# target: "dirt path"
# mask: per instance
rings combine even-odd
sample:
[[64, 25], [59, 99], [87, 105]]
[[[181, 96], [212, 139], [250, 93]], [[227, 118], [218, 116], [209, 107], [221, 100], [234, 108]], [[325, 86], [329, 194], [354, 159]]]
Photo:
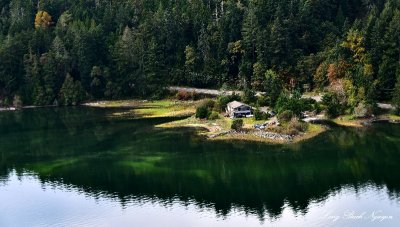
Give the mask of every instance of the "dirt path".
[[13, 107], [8, 107], [6, 108], [0, 107], [0, 112], [5, 111], [14, 111], [17, 109]]
[[394, 110], [395, 108], [393, 105], [385, 103], [377, 103], [378, 107], [382, 109], [390, 110]]
[[225, 94], [226, 95], [238, 94], [241, 95], [242, 93], [241, 91], [237, 91], [231, 90], [232, 91], [226, 90], [227, 91], [222, 90], [210, 89], [190, 88], [186, 87], [171, 86], [170, 88], [169, 86], [169, 90], [173, 91], [177, 91], [194, 92], [200, 94], [212, 95], [217, 96]]
[[[169, 86], [169, 90], [174, 91], [179, 91], [194, 92], [199, 94], [203, 94], [216, 96], [223, 95], [231, 95], [235, 93], [236, 94], [242, 95], [243, 93], [242, 91], [234, 90], [226, 90], [208, 89], [192, 88], [175, 86], [171, 86], [170, 88]], [[391, 110], [395, 109], [396, 108], [392, 105], [387, 103], [377, 103], [378, 107], [382, 109]], [[321, 102], [322, 100], [322, 94], [316, 95], [306, 95], [306, 94], [301, 97], [303, 98], [310, 98], [316, 100], [317, 102]], [[261, 92], [257, 91], [259, 92], [256, 92], [256, 96], [259, 96], [265, 93]]]
[[[242, 95], [243, 93], [242, 91], [236, 90], [227, 90], [207, 89], [193, 88], [174, 86], [168, 87], [170, 88], [168, 89], [172, 91], [177, 91], [194, 92], [199, 94], [203, 94], [216, 96], [223, 95], [228, 95], [237, 94]], [[322, 101], [322, 95], [311, 96], [309, 95], [304, 95], [301, 97], [306, 98], [310, 98], [315, 100], [318, 102]], [[259, 96], [265, 94], [265, 92], [256, 91], [256, 96]]]
[[317, 95], [302, 95], [302, 98], [308, 99], [309, 98], [314, 100], [318, 102], [321, 102], [322, 100], [322, 96], [324, 95], [320, 95], [321, 94]]

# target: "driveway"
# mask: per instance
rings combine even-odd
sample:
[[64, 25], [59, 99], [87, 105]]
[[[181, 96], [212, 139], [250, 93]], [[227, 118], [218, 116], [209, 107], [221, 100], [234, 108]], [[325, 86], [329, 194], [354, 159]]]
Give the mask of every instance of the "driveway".
[[[223, 95], [231, 95], [235, 93], [236, 94], [242, 95], [243, 93], [242, 91], [234, 90], [227, 90], [207, 89], [194, 88], [184, 87], [175, 86], [171, 86], [170, 85], [169, 90], [174, 91], [179, 91], [194, 92], [199, 94], [203, 94], [216, 96]], [[396, 108], [392, 105], [387, 103], [377, 103], [378, 107], [382, 109], [390, 110], [394, 110]], [[303, 95], [302, 98], [310, 98], [316, 100], [317, 102], [321, 102], [322, 100], [322, 95], [320, 94], [318, 95]], [[258, 92], [260, 91], [256, 92], [256, 96], [259, 96], [265, 93], [263, 92]]]

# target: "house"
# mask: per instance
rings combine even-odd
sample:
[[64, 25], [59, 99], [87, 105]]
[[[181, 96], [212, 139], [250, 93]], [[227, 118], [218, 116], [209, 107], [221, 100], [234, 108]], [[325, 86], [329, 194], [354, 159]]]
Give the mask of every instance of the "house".
[[237, 101], [234, 101], [227, 104], [226, 112], [229, 116], [233, 118], [239, 117], [247, 117], [252, 115], [253, 113], [253, 109], [252, 107], [248, 105]]

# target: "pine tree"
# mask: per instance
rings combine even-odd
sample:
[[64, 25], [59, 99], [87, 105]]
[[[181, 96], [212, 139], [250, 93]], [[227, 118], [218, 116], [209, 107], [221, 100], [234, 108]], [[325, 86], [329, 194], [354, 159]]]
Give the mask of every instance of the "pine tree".
[[33, 1], [27, 0], [12, 0], [10, 3], [10, 31], [8, 31], [12, 34], [28, 29], [33, 26], [33, 18], [34, 20], [33, 14], [34, 8]]
[[392, 100], [393, 106], [394, 104], [396, 114], [399, 115], [400, 115], [400, 70], [398, 70], [397, 73], [397, 81], [395, 86], [394, 89], [392, 96], [393, 96]]
[[162, 47], [159, 42], [157, 42], [154, 37], [148, 44], [147, 49], [145, 53], [144, 72], [145, 76], [141, 82], [140, 80], [141, 88], [141, 94], [144, 98], [148, 95], [152, 95], [156, 98], [163, 94], [164, 92], [166, 73], [164, 59], [162, 51]]
[[82, 86], [80, 82], [81, 81], [74, 81], [70, 74], [66, 74], [65, 80], [60, 91], [61, 104], [66, 105], [76, 105], [83, 101], [85, 97], [85, 94]]
[[396, 72], [400, 70], [400, 35], [399, 37], [400, 29], [400, 10], [396, 10], [384, 36], [384, 48], [379, 67], [378, 75], [379, 81], [379, 88], [384, 92], [393, 89], [396, 79]]
[[257, 37], [259, 30], [259, 28], [257, 18], [255, 14], [255, 9], [253, 3], [252, 5], [251, 3], [246, 12], [242, 28], [243, 41], [245, 49], [245, 50], [248, 56], [252, 61], [253, 62], [255, 62], [256, 58], [256, 45]]

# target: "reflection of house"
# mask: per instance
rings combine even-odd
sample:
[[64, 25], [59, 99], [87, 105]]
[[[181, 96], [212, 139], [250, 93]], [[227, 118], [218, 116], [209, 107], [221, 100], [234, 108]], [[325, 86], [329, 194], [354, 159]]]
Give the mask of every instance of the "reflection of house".
[[226, 110], [227, 114], [231, 117], [246, 117], [250, 115], [252, 115], [252, 107], [248, 105], [237, 101], [234, 101], [229, 103], [228, 102]]

